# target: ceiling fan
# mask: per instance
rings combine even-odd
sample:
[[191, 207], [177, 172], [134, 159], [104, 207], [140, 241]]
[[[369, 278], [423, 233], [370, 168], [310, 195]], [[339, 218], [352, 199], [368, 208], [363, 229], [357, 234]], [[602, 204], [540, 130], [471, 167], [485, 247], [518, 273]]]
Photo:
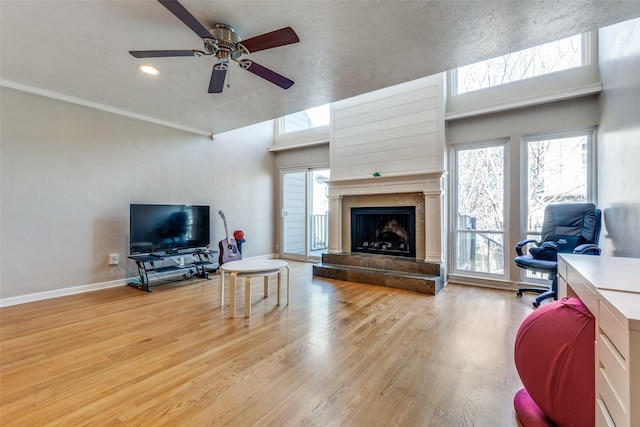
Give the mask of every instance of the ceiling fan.
[[209, 31], [176, 0], [157, 0], [201, 38], [204, 44], [204, 50], [170, 50], [128, 51], [131, 55], [137, 58], [172, 57], [192, 56], [199, 57], [211, 55], [215, 56], [219, 62], [214, 64], [208, 91], [210, 93], [222, 93], [230, 59], [238, 63], [240, 67], [286, 90], [293, 85], [293, 81], [249, 59], [239, 59], [242, 55], [299, 42], [299, 38], [292, 28], [287, 27], [244, 40], [239, 36], [231, 26], [218, 23]]

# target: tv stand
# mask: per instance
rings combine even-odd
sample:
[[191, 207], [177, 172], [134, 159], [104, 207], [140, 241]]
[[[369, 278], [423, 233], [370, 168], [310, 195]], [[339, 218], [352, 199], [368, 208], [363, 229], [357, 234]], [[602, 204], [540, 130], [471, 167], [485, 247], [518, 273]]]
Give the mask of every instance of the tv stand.
[[[175, 272], [182, 272], [186, 279], [190, 279], [193, 276], [209, 279], [209, 272], [206, 268], [218, 270], [219, 266], [213, 254], [217, 254], [217, 251], [199, 249], [191, 250], [163, 253], [153, 253], [137, 255], [131, 255], [127, 258], [134, 260], [137, 266], [140, 280], [140, 284], [131, 284], [129, 285], [150, 292], [150, 287], [168, 283], [168, 280], [164, 280], [164, 273]], [[177, 257], [191, 257], [192, 261], [181, 264], [176, 264], [164, 266], [165, 259], [172, 259]], [[161, 279], [158, 283], [150, 284], [149, 274], [162, 275]]]

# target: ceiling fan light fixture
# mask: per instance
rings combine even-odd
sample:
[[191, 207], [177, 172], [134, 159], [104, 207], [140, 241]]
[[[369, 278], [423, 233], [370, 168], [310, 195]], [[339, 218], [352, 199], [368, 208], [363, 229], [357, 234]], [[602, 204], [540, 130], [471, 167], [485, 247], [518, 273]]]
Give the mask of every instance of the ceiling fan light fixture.
[[153, 75], [157, 75], [159, 72], [160, 71], [156, 68], [152, 66], [148, 65], [139, 65], [138, 68], [141, 71], [146, 74]]

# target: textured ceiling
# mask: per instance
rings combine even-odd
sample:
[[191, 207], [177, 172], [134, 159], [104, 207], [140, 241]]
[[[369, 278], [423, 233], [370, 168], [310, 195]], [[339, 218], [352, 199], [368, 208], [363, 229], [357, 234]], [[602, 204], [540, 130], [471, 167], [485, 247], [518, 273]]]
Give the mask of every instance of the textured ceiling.
[[[287, 26], [293, 27], [301, 39], [300, 43], [250, 54], [249, 58], [295, 81], [293, 88], [284, 90], [232, 64], [229, 76], [231, 85], [221, 94], [206, 93], [214, 57], [189, 57], [140, 60], [129, 55], [128, 50], [179, 49], [202, 49], [201, 39], [156, 0], [91, 0], [69, 1], [0, 0], [0, 80], [6, 86], [45, 91], [93, 104], [216, 134], [450, 69], [456, 67], [640, 16], [640, 1], [327, 1], [205, 1], [183, 0], [182, 4], [207, 28], [218, 22], [232, 25], [244, 39]], [[151, 77], [136, 70], [140, 63], [149, 63], [160, 69], [160, 75]]]

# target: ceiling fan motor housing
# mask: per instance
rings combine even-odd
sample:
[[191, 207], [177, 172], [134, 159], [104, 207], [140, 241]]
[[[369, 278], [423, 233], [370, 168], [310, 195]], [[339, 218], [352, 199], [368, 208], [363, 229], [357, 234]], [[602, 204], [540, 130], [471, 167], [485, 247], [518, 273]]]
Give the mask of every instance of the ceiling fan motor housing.
[[232, 27], [226, 24], [221, 24], [217, 24], [209, 31], [215, 41], [217, 48], [216, 56], [221, 60], [235, 59], [241, 56], [243, 52], [239, 50], [237, 45], [242, 39], [235, 31]]

